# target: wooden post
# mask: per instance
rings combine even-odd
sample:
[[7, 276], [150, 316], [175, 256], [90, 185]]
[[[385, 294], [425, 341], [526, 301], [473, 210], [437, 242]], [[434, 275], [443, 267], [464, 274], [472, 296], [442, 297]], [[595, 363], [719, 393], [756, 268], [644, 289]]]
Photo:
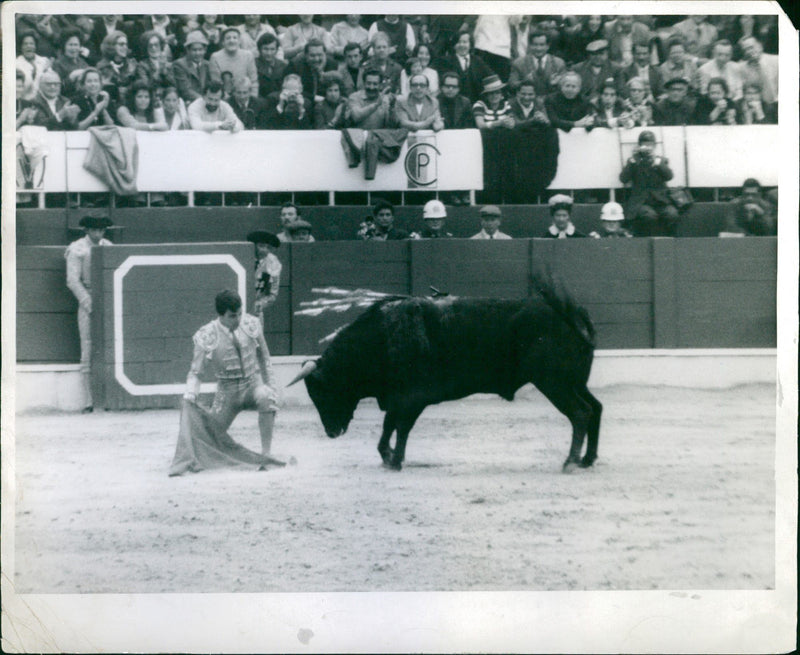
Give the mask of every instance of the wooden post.
[[677, 299], [678, 287], [675, 245], [675, 239], [663, 237], [651, 238], [651, 248], [653, 271], [653, 348], [679, 348], [679, 331], [678, 326], [681, 318], [678, 314], [679, 306]]

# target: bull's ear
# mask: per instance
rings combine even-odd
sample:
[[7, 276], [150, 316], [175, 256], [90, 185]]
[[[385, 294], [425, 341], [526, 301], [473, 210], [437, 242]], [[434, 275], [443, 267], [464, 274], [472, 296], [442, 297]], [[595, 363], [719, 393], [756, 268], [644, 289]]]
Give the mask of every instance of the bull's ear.
[[293, 380], [285, 386], [289, 387], [310, 375], [317, 367], [317, 362], [312, 360], [304, 363], [301, 370]]

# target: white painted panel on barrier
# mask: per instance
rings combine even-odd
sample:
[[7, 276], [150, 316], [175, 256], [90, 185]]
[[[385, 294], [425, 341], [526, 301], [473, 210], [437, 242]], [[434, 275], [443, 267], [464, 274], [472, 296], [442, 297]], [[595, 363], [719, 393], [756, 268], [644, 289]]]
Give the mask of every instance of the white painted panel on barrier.
[[[221, 131], [212, 133], [182, 131], [165, 133], [139, 132], [137, 136], [139, 151], [137, 186], [140, 191], [187, 191], [191, 190], [228, 191], [272, 191], [283, 190], [306, 191], [333, 190], [339, 191], [404, 190], [413, 188], [406, 173], [406, 157], [410, 148], [405, 143], [398, 159], [391, 163], [379, 163], [373, 180], [365, 180], [364, 164], [349, 169], [338, 131], [252, 131], [233, 134]], [[430, 135], [434, 145], [421, 153], [418, 148], [409, 156], [414, 158], [413, 170], [418, 170], [420, 160], [429, 162], [436, 175], [427, 188], [446, 190], [483, 188], [482, 152], [480, 133], [476, 130], [456, 130]], [[46, 179], [48, 191], [65, 190], [67, 182], [71, 191], [103, 191], [106, 186], [82, 167], [90, 139], [88, 132], [67, 133], [69, 166], [69, 178], [62, 172]]]
[[777, 186], [779, 173], [779, 159], [776, 155], [780, 146], [778, 125], [755, 125], [731, 127], [718, 126], [702, 127], [694, 126], [686, 128], [689, 166], [688, 176], [691, 185], [697, 187], [740, 186], [746, 178], [755, 177], [764, 186]]
[[686, 182], [682, 127], [651, 127], [641, 129], [617, 130], [597, 128], [589, 132], [582, 128], [574, 129], [567, 133], [559, 131], [560, 150], [557, 174], [549, 188], [553, 189], [622, 188], [619, 176], [624, 165], [637, 143], [639, 133], [645, 129], [655, 132], [657, 143], [657, 153], [667, 157], [674, 175], [669, 186], [684, 186]]
[[[415, 172], [427, 157], [436, 156], [436, 161], [430, 164], [435, 171], [435, 182], [429, 188], [441, 190], [483, 189], [481, 136], [478, 130], [442, 131], [426, 139], [435, 149], [416, 150], [412, 155], [425, 155], [407, 161], [409, 146], [404, 144], [399, 160], [389, 164], [379, 163], [374, 180], [365, 180], [363, 164], [351, 169], [346, 164], [339, 131], [251, 131], [232, 135], [226, 132], [207, 133], [190, 131], [137, 134], [140, 150], [138, 184], [141, 191], [268, 191], [272, 190], [327, 191], [405, 190], [411, 188], [407, 168]], [[661, 152], [667, 156], [674, 174], [671, 185], [703, 187], [739, 186], [746, 177], [756, 176], [764, 185], [777, 185], [778, 163], [772, 154], [779, 140], [777, 126], [653, 127]], [[597, 128], [588, 133], [582, 129], [559, 133], [560, 150], [558, 171], [550, 189], [620, 188], [619, 174], [642, 129], [616, 130]], [[89, 132], [49, 133], [50, 150], [45, 173], [45, 191], [54, 192], [73, 191], [102, 191], [107, 187], [82, 167], [89, 141]]]

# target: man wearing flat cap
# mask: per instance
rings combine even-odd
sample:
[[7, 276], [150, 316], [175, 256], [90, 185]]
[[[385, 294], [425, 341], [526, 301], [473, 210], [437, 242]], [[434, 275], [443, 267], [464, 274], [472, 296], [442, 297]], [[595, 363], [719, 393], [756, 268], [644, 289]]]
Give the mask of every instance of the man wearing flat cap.
[[91, 317], [92, 307], [91, 284], [91, 251], [93, 246], [102, 246], [113, 245], [110, 241], [104, 238], [106, 228], [113, 224], [107, 217], [85, 216], [78, 222], [86, 235], [68, 245], [65, 253], [67, 286], [75, 296], [79, 304], [78, 313], [78, 325], [81, 349], [80, 368], [82, 385], [84, 389], [85, 402], [83, 412], [88, 413], [93, 412], [93, 403], [90, 380], [91, 342]]
[[614, 78], [616, 71], [614, 65], [608, 60], [608, 42], [603, 39], [592, 41], [585, 47], [588, 59], [574, 66], [572, 70], [580, 75], [581, 81], [581, 95], [590, 102], [594, 102], [602, 92], [602, 84], [609, 78]]
[[286, 226], [285, 231], [288, 233], [288, 242], [314, 242], [315, 240], [312, 234], [311, 235], [312, 226], [309, 222], [299, 217], [297, 220]]
[[666, 96], [654, 105], [653, 116], [655, 125], [666, 126], [689, 125], [694, 114], [696, 102], [688, 96], [689, 80], [682, 77], [676, 77], [665, 82]]
[[511, 239], [512, 237], [500, 231], [499, 228], [502, 221], [502, 211], [498, 206], [492, 205], [487, 205], [480, 209], [481, 231], [471, 237], [471, 239], [490, 240], [504, 240]]
[[255, 291], [254, 312], [257, 316], [261, 316], [265, 323], [264, 310], [274, 304], [278, 296], [282, 266], [280, 262], [272, 250], [279, 248], [281, 243], [277, 236], [267, 231], [257, 230], [247, 234], [247, 240], [254, 244], [255, 252]]
[[202, 95], [206, 85], [210, 78], [209, 64], [205, 57], [208, 41], [203, 31], [191, 31], [187, 36], [184, 47], [186, 52], [185, 56], [178, 59], [173, 63], [173, 72], [179, 96], [183, 99], [187, 106]]

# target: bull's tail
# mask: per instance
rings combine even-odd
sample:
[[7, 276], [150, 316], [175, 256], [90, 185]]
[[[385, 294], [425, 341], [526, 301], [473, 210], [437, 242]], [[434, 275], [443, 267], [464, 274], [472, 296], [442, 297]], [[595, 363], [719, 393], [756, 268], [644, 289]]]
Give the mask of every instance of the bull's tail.
[[586, 309], [577, 303], [567, 289], [565, 284], [548, 268], [533, 275], [532, 280], [534, 288], [547, 304], [557, 312], [567, 323], [571, 325], [586, 342], [593, 348], [596, 344], [595, 340], [596, 334], [593, 324]]

